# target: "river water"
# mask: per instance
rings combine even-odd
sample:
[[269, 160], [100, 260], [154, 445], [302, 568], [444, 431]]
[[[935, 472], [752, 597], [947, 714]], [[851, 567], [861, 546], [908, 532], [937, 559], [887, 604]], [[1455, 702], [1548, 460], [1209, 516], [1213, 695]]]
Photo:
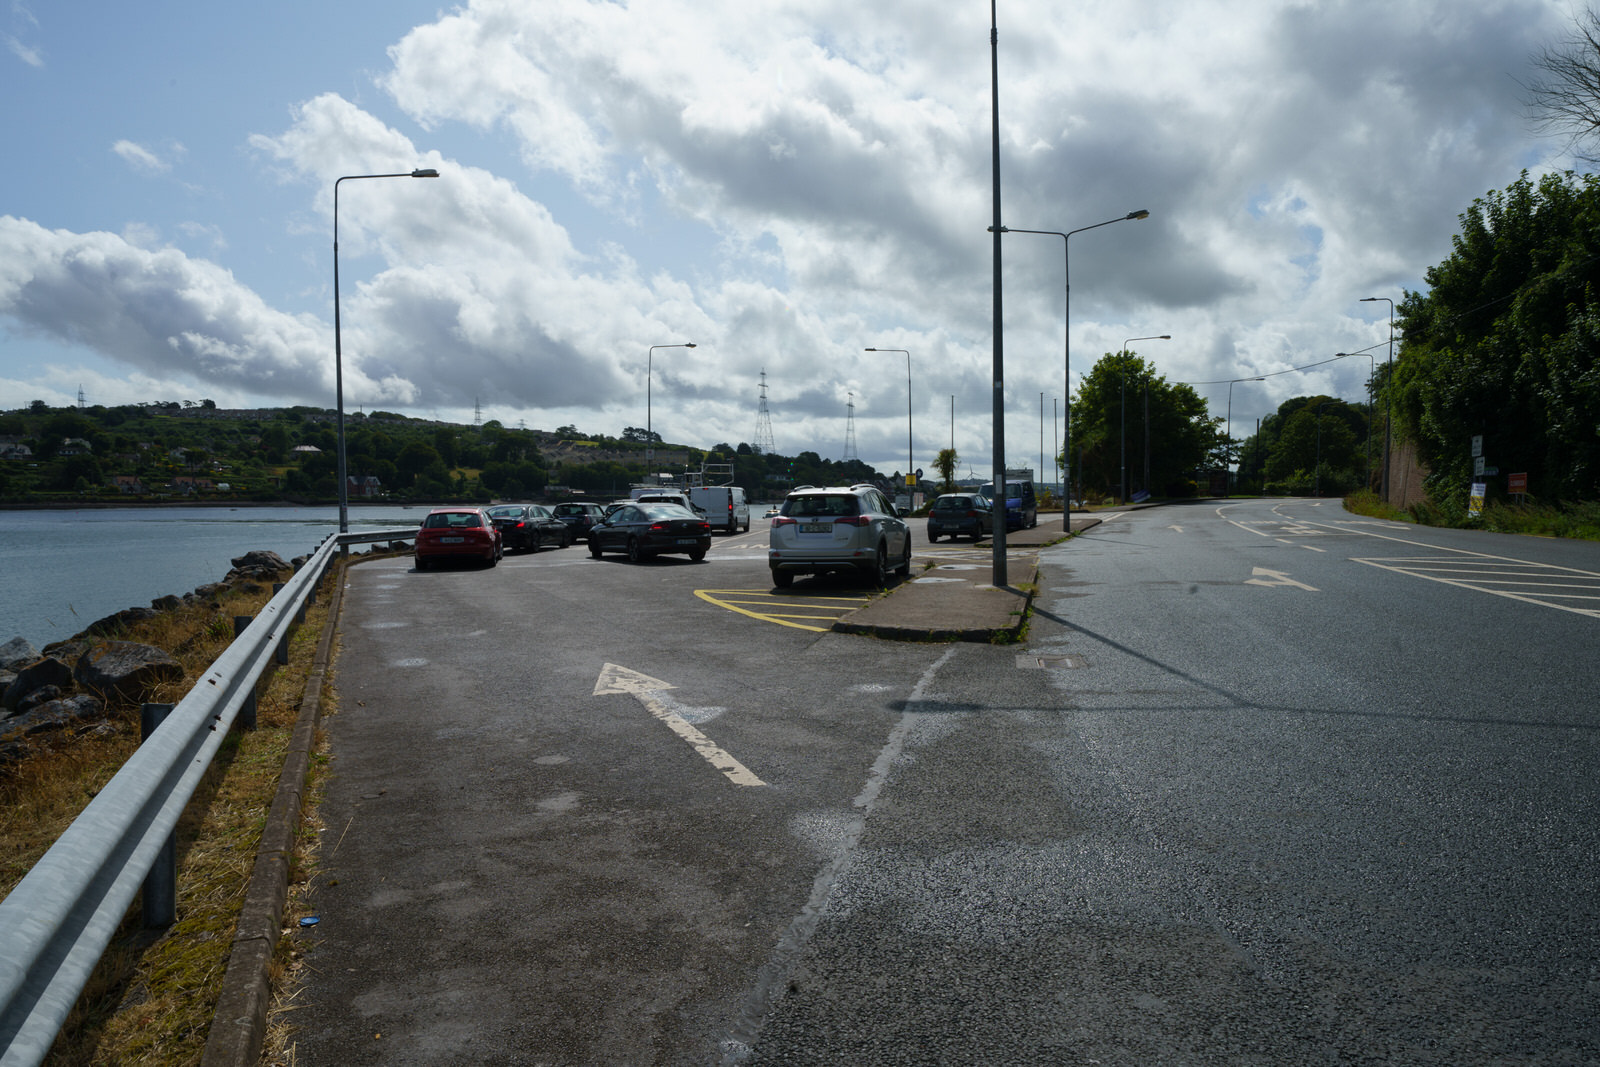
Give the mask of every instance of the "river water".
[[[152, 600], [169, 594], [181, 595], [203, 584], [220, 581], [231, 568], [231, 560], [257, 548], [274, 551], [287, 560], [313, 552], [338, 526], [337, 507], [157, 507], [68, 510], [0, 511], [0, 643], [21, 635], [37, 647], [72, 636], [99, 619], [128, 607], [148, 607]], [[351, 507], [348, 526], [352, 532], [417, 526], [428, 507]]]

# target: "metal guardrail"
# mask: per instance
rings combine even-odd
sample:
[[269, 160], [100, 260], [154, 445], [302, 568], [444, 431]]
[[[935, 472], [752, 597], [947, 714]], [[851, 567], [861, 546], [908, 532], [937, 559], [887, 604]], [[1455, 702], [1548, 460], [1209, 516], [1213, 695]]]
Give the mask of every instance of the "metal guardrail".
[[351, 543], [413, 540], [415, 528], [330, 536], [192, 687], [153, 735], [131, 757], [0, 905], [0, 1067], [35, 1067], [45, 1056], [233, 723], [339, 549]]

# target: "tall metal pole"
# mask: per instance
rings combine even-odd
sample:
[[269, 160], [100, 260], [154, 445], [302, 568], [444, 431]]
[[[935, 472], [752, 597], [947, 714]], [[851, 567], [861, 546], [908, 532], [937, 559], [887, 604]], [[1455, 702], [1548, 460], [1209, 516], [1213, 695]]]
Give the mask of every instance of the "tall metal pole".
[[647, 423], [646, 476], [652, 485], [655, 485], [657, 473], [654, 469], [653, 449], [654, 441], [652, 422], [652, 400], [653, 352], [658, 349], [682, 347], [692, 349], [697, 345], [693, 343], [681, 343], [650, 346], [647, 356]]
[[1388, 346], [1389, 350], [1388, 359], [1389, 372], [1385, 384], [1386, 406], [1382, 480], [1382, 494], [1385, 504], [1390, 503], [1390, 453], [1392, 420], [1394, 319], [1395, 309], [1394, 301], [1389, 298], [1370, 297], [1361, 298], [1361, 302], [1386, 301], [1390, 306], [1390, 316]]
[[1126, 505], [1128, 498], [1128, 489], [1126, 463], [1126, 361], [1129, 354], [1128, 345], [1134, 341], [1156, 339], [1171, 339], [1171, 335], [1150, 335], [1152, 336], [1130, 338], [1125, 341], [1121, 352], [1122, 358], [1120, 370], [1121, 387], [1120, 392], [1120, 439], [1119, 452], [1121, 473], [1120, 504]]
[[996, 0], [991, 0], [992, 186], [993, 218], [993, 387], [992, 412], [993, 434], [993, 477], [997, 498], [995, 506], [1001, 518], [993, 523], [992, 584], [997, 587], [1007, 586], [1006, 536], [1007, 532], [1004, 442], [1002, 249], [1002, 231], [998, 86], [998, 41]]
[[908, 441], [908, 463], [905, 474], [905, 482], [909, 499], [911, 495], [911, 487], [914, 476], [914, 457], [913, 440], [911, 355], [907, 350], [895, 349], [865, 348], [867, 352], [885, 352], [900, 353], [906, 355], [907, 369]]
[[1022, 233], [1061, 236], [1064, 242], [1064, 370], [1065, 409], [1063, 450], [1063, 530], [1070, 533], [1071, 481], [1071, 454], [1072, 426], [1070, 372], [1070, 236], [1121, 221], [1141, 220], [1149, 217], [1150, 211], [1138, 209], [1118, 218], [1063, 232], [1000, 227], [1000, 232]]
[[336, 473], [338, 484], [339, 533], [348, 533], [348, 486], [345, 437], [345, 422], [342, 385], [342, 349], [339, 286], [338, 245], [338, 204], [339, 184], [345, 180], [400, 177], [425, 178], [438, 178], [438, 170], [429, 168], [400, 173], [356, 175], [343, 176], [335, 180], [333, 217], [334, 303], [336, 362], [336, 412], [337, 444]]

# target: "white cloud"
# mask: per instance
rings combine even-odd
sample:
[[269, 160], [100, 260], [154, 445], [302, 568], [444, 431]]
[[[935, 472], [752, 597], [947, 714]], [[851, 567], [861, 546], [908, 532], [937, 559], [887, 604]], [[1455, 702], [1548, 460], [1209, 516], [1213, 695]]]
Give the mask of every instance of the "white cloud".
[[136, 170], [149, 174], [163, 173], [170, 170], [170, 164], [142, 146], [127, 140], [119, 140], [113, 144], [112, 151]]
[[[694, 339], [698, 349], [659, 354], [652, 377], [656, 428], [698, 443], [750, 440], [763, 367], [779, 448], [837, 455], [844, 440], [844, 396], [854, 392], [860, 454], [897, 468], [904, 449], [904, 366], [861, 351], [868, 345], [912, 350], [917, 425], [929, 446], [948, 444], [950, 396], [956, 396], [958, 450], [977, 459], [987, 453], [991, 344], [989, 8], [980, 5], [930, 18], [925, 4], [829, 1], [633, 0], [629, 2], [470, 0], [394, 42], [382, 84], [402, 113], [385, 117], [332, 93], [301, 101], [286, 130], [249, 139], [319, 214], [315, 256], [289, 290], [330, 286], [322, 251], [339, 176], [438, 168], [440, 179], [344, 182], [338, 190], [346, 399], [357, 404], [463, 411], [480, 399], [503, 421], [615, 431], [641, 422], [648, 346]], [[1171, 381], [1207, 381], [1279, 371], [1382, 340], [1388, 324], [1357, 299], [1421, 284], [1473, 197], [1560, 160], [1530, 139], [1516, 84], [1534, 51], [1568, 24], [1556, 0], [1283, 3], [1278, 0], [1096, 1], [1072, 9], [1020, 0], [999, 13], [1004, 223], [1015, 228], [1070, 231], [1146, 207], [1152, 215], [1071, 238], [1072, 361], [1080, 371], [1131, 336], [1171, 332], [1174, 340], [1139, 347]], [[222, 387], [311, 402], [331, 395], [331, 308], [314, 316], [277, 312], [219, 265], [158, 246], [154, 228], [77, 235], [9, 218], [0, 228], [0, 308], [25, 330], [85, 343], [148, 374], [184, 372]], [[1004, 238], [1007, 382], [1017, 419], [1029, 426], [1062, 390], [1062, 240], [1018, 234]], [[1235, 419], [1312, 388], [1357, 397], [1368, 370], [1354, 361], [1234, 387]], [[186, 209], [178, 232], [211, 240], [210, 255], [234, 254], [231, 225]], [[123, 140], [114, 150], [134, 168], [156, 173], [177, 156]], [[495, 174], [472, 149], [505, 144], [521, 169]]]

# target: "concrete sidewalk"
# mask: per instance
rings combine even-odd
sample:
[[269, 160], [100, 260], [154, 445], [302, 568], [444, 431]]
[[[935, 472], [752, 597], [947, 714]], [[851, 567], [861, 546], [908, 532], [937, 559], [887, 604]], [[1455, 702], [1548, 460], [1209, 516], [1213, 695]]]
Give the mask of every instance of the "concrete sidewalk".
[[[931, 557], [926, 551], [914, 558], [912, 578], [900, 582], [865, 607], [831, 626], [835, 632], [912, 641], [958, 641], [988, 642], [1007, 634], [1018, 635], [1024, 623], [1037, 576], [1037, 555], [1019, 559], [1010, 554], [1017, 550], [1035, 550], [1066, 539], [1060, 513], [1045, 513], [1035, 527], [1007, 532], [1007, 587], [991, 585], [992, 565], [967, 560], [939, 562], [923, 571], [920, 565]], [[1070, 523], [1073, 535], [1099, 524], [1100, 518], [1085, 512], [1074, 512]], [[992, 541], [984, 540], [970, 546], [980, 551], [992, 549]]]

